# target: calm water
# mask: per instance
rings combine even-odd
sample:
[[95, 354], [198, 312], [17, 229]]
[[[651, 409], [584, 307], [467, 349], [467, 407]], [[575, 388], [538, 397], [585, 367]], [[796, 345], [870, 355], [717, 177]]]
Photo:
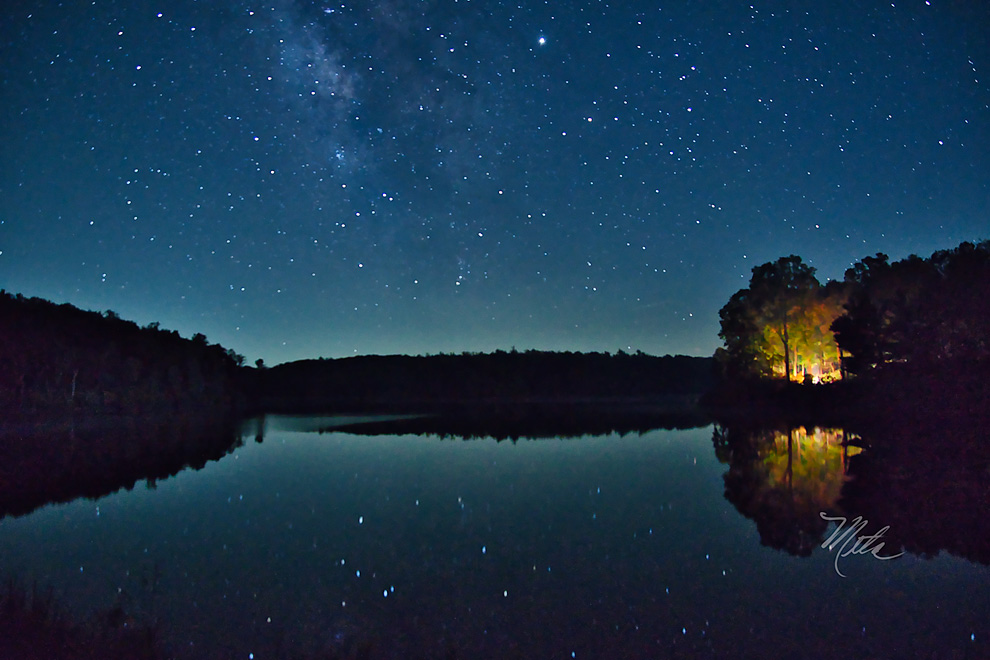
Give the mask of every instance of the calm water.
[[[215, 463], [94, 501], [82, 499], [0, 521], [0, 569], [6, 577], [53, 586], [63, 602], [82, 614], [120, 602], [136, 619], [158, 621], [169, 652], [177, 658], [271, 658], [285, 652], [348, 654], [371, 642], [374, 657], [488, 657], [911, 658], [990, 657], [990, 568], [940, 553], [934, 560], [908, 554], [888, 562], [865, 555], [840, 559], [844, 579], [834, 570], [835, 555], [816, 545], [806, 558], [762, 545], [756, 523], [725, 497], [729, 466], [716, 458], [712, 427], [636, 435], [506, 442], [306, 432], [333, 422], [269, 418], [262, 444], [248, 428], [244, 446]], [[803, 494], [805, 507], [833, 501], [842, 485], [842, 458], [825, 452], [823, 460], [795, 452], [789, 474], [799, 492], [799, 472], [839, 470]], [[771, 480], [784, 479], [780, 461], [762, 459]]]

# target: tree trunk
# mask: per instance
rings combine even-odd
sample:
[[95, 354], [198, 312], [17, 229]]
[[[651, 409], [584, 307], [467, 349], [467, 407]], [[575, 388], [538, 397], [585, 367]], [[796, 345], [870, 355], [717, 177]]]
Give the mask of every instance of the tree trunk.
[[789, 339], [787, 313], [785, 312], [783, 316], [783, 327], [782, 338], [785, 366], [785, 380], [790, 380], [791, 374], [791, 365]]

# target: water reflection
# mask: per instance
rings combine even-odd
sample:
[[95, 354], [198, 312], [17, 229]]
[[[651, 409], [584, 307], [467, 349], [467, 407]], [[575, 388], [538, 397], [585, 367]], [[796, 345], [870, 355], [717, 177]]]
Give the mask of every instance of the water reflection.
[[584, 404], [540, 402], [475, 405], [450, 405], [435, 410], [430, 414], [313, 417], [309, 418], [278, 415], [267, 418], [283, 430], [340, 431], [362, 435], [405, 434], [425, 435], [453, 439], [474, 439], [491, 438], [497, 441], [510, 440], [592, 436], [642, 434], [659, 429], [690, 429], [709, 425], [711, 419], [688, 399], [672, 398], [641, 404], [627, 403], [605, 404], [593, 401]]
[[934, 557], [943, 551], [982, 564], [990, 563], [990, 459], [990, 438], [986, 427], [968, 419], [957, 419], [952, 422], [915, 420], [864, 430], [863, 437], [871, 448], [850, 460], [849, 473], [854, 479], [845, 486], [840, 504], [843, 510], [891, 526], [885, 537], [885, 551], [893, 553], [903, 550], [922, 557]]
[[90, 419], [53, 428], [27, 428], [7, 429], [0, 437], [0, 517], [23, 515], [50, 503], [67, 502], [80, 497], [98, 499], [123, 488], [128, 490], [143, 479], [152, 489], [158, 481], [174, 475], [186, 468], [200, 469], [210, 461], [218, 460], [238, 447], [241, 442], [238, 421], [198, 417], [152, 418], [111, 417]]
[[943, 419], [938, 426], [921, 424], [873, 426], [856, 433], [838, 428], [808, 427], [714, 426], [712, 440], [718, 460], [729, 467], [724, 476], [725, 496], [743, 515], [755, 521], [762, 544], [799, 556], [809, 556], [826, 538], [829, 525], [821, 516], [859, 517], [870, 523], [859, 533], [866, 536], [888, 526], [883, 538], [885, 555], [903, 551], [930, 558], [943, 550], [973, 561], [990, 564], [990, 524], [984, 514], [990, 507], [990, 455], [985, 430], [961, 421], [949, 427]]
[[810, 430], [803, 427], [756, 429], [716, 427], [713, 432], [713, 441], [718, 459], [730, 466], [725, 476], [725, 497], [745, 516], [755, 521], [763, 544], [801, 556], [807, 556], [822, 542], [827, 523], [820, 516], [820, 512], [834, 512], [848, 477], [848, 458], [859, 451], [843, 430], [814, 427]]
[[[912, 528], [894, 512], [900, 502], [877, 503], [891, 479], [916, 478], [901, 454], [921, 453], [862, 430], [858, 435], [834, 429], [709, 427], [525, 442], [442, 442], [440, 435], [370, 435], [375, 423], [416, 424], [417, 420], [267, 418], [243, 427], [246, 442], [222, 459], [159, 481], [157, 489], [121, 490], [94, 503], [83, 499], [0, 520], [0, 573], [51, 586], [78, 613], [113, 608], [126, 594], [126, 611], [160, 623], [166, 655], [177, 658], [253, 657], [490, 658], [521, 657], [769, 657], [878, 657], [985, 656], [990, 635], [990, 594], [987, 569], [948, 556], [925, 562], [909, 555], [890, 563], [855, 556], [843, 565], [850, 579], [836, 577], [829, 552], [816, 547], [827, 535], [819, 511], [857, 513], [902, 535], [895, 543], [911, 543]], [[942, 484], [944, 492], [970, 497], [982, 513], [978, 452], [969, 452], [970, 478], [931, 465], [933, 483], [949, 475], [960, 483]], [[953, 552], [981, 556], [956, 533], [946, 536]], [[931, 500], [940, 512], [939, 494], [916, 493], [904, 501], [914, 508]], [[906, 621], [915, 626], [910, 648], [901, 633]], [[800, 561], [765, 545], [801, 554]], [[898, 551], [888, 540], [884, 555]], [[876, 491], [864, 482], [879, 479]]]

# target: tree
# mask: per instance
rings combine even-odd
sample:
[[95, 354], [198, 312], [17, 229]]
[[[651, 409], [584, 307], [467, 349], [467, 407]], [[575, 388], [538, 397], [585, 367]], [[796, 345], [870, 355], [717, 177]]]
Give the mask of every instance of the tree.
[[820, 286], [814, 275], [815, 269], [803, 263], [801, 257], [791, 255], [754, 268], [750, 283], [750, 289], [764, 321], [765, 333], [779, 339], [784, 365], [784, 378], [790, 378], [792, 374], [792, 349], [791, 332], [795, 322], [801, 320], [810, 298]]
[[850, 290], [844, 313], [831, 326], [846, 357], [847, 368], [854, 373], [864, 373], [888, 363], [903, 363], [929, 369], [951, 361], [975, 362], [990, 359], [990, 248], [990, 240], [975, 244], [966, 242], [953, 249], [937, 251], [928, 260], [912, 255], [898, 262], [888, 263], [886, 255], [879, 253], [856, 264], [846, 272], [846, 282]]
[[919, 351], [926, 352], [931, 338], [924, 319], [931, 314], [923, 309], [941, 297], [933, 278], [936, 274], [930, 262], [914, 255], [890, 264], [886, 255], [879, 253], [873, 257], [868, 257], [846, 271], [845, 278], [850, 293], [843, 314], [833, 322], [832, 328], [843, 351], [848, 354], [846, 367], [850, 372], [861, 374], [885, 363], [909, 361]]
[[724, 366], [728, 375], [733, 378], [759, 377], [773, 370], [768, 358], [769, 351], [760, 325], [757, 318], [757, 312], [750, 289], [746, 288], [736, 292], [719, 312], [721, 329], [719, 336], [725, 341], [725, 348], [720, 350], [717, 354], [718, 359]]
[[831, 281], [807, 297], [803, 306], [795, 316], [791, 333], [794, 345], [795, 363], [795, 376], [799, 375], [817, 380], [834, 378], [833, 374], [838, 374], [841, 366], [841, 351], [831, 327], [834, 320], [844, 312], [844, 304], [847, 297], [846, 287], [840, 282]]
[[838, 351], [829, 325], [840, 310], [836, 302], [839, 293], [835, 287], [824, 291], [815, 276], [815, 269], [804, 263], [799, 256], [790, 255], [754, 268], [749, 287], [738, 291], [720, 311], [721, 330], [720, 336], [725, 342], [725, 350], [719, 355], [731, 375], [772, 377], [778, 374], [789, 379], [810, 371], [822, 372], [825, 358]]

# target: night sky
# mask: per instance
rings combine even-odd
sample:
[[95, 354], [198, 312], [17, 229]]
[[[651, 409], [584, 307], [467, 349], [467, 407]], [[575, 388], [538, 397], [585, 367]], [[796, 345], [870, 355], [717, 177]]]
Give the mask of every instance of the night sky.
[[211, 341], [271, 364], [304, 357], [529, 349], [711, 354], [718, 344], [718, 309], [747, 282], [753, 266], [795, 252], [816, 268], [820, 279], [839, 278], [852, 262], [881, 250], [896, 259], [990, 236], [990, 2], [899, 2], [514, 2], [381, 0], [353, 3], [97, 0], [91, 2], [3, 3], [0, 26], [0, 288], [177, 329], [184, 337], [203, 331]]

